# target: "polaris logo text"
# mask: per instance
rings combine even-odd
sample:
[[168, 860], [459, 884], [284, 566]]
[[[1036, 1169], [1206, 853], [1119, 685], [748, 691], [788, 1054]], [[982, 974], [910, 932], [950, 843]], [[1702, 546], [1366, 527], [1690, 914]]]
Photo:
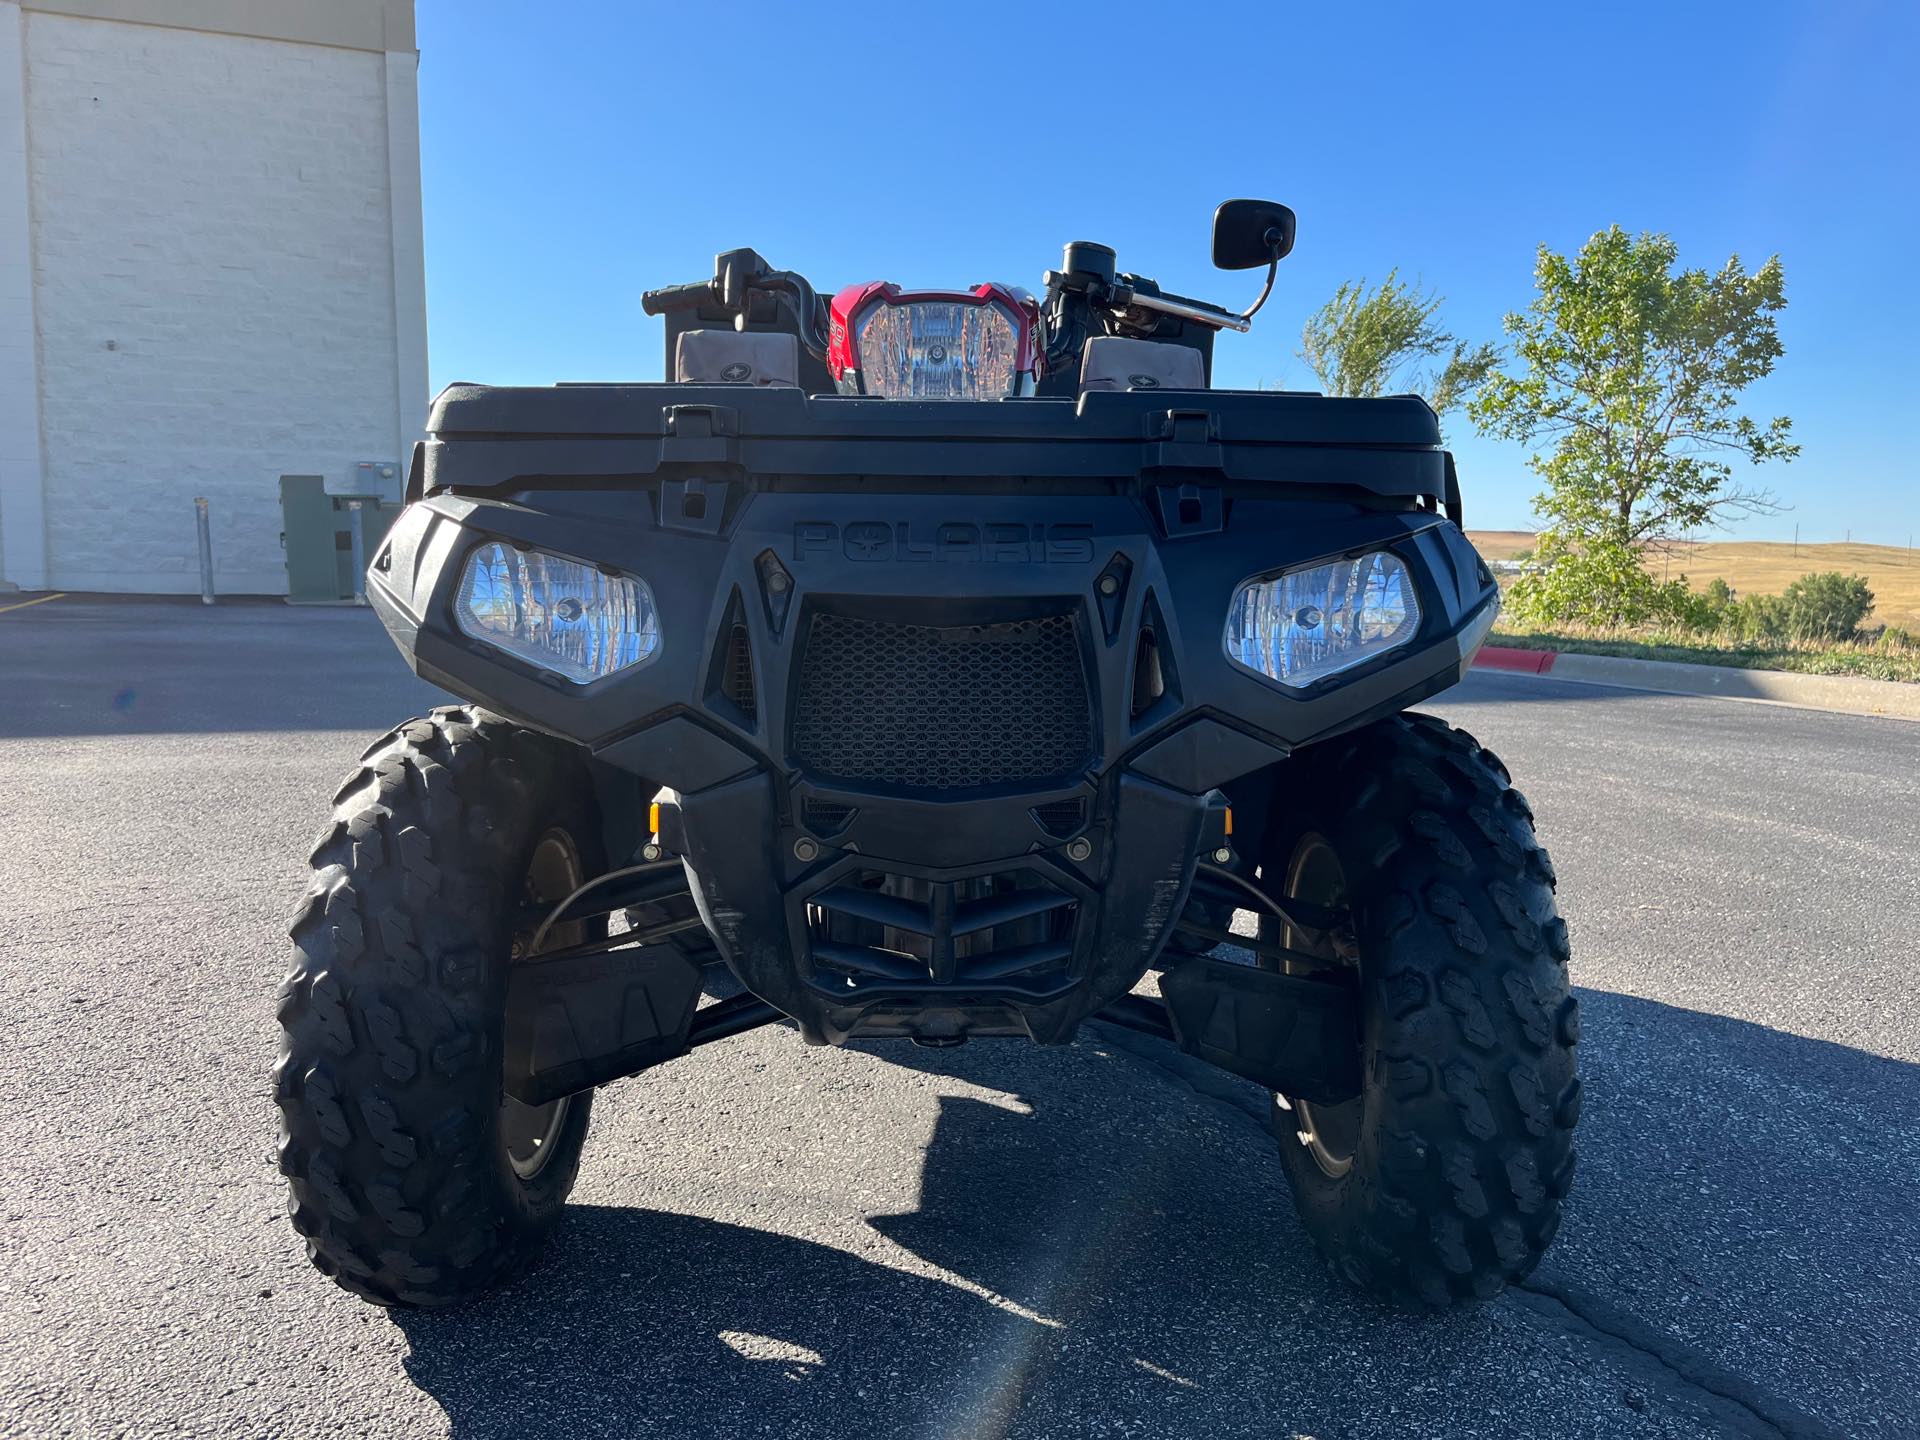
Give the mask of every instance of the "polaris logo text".
[[857, 562], [944, 563], [1085, 563], [1093, 559], [1092, 525], [1083, 523], [1031, 524], [1016, 522], [948, 522], [925, 526], [904, 522], [858, 521], [841, 526], [829, 521], [796, 522], [793, 537], [793, 558], [798, 561], [831, 556]]

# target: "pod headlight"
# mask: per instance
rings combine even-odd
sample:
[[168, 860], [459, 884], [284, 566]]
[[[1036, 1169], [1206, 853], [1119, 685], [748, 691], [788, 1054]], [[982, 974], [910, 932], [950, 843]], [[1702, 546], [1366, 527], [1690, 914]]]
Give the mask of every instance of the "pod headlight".
[[478, 546], [467, 559], [454, 604], [456, 625], [463, 633], [580, 685], [650, 661], [661, 649], [659, 618], [651, 591], [644, 581], [539, 550], [522, 550], [496, 541]]
[[1233, 663], [1289, 688], [1301, 688], [1410, 643], [1418, 632], [1421, 613], [1412, 578], [1405, 564], [1390, 552], [1374, 551], [1352, 558], [1245, 581], [1234, 592], [1227, 619], [1225, 649]]

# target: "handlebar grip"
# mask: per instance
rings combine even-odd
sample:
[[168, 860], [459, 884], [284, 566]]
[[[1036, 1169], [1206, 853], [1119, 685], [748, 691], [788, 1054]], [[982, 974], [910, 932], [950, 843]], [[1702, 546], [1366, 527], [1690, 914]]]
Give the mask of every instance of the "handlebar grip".
[[698, 282], [670, 286], [644, 292], [641, 299], [643, 311], [649, 315], [661, 315], [671, 311], [695, 309], [715, 303], [714, 285], [709, 279]]

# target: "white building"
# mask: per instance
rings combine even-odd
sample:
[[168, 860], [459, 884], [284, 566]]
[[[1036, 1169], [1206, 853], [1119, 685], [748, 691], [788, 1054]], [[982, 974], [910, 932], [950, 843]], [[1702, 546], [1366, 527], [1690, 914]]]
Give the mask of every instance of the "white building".
[[224, 593], [284, 593], [278, 476], [303, 472], [343, 483], [361, 461], [403, 462], [423, 423], [428, 388], [414, 26], [411, 0], [0, 0], [0, 583], [17, 588], [187, 593], [200, 588], [193, 497], [209, 498], [217, 589]]

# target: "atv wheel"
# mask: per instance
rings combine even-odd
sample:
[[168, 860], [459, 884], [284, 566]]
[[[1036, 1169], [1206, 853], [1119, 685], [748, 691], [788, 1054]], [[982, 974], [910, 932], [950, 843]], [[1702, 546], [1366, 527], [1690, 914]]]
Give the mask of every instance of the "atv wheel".
[[1277, 893], [1347, 916], [1350, 923], [1313, 935], [1278, 922], [1262, 926], [1283, 945], [1347, 969], [1361, 996], [1362, 1095], [1341, 1105], [1314, 1105], [1274, 1095], [1271, 1117], [1302, 1221], [1337, 1273], [1361, 1287], [1433, 1305], [1489, 1298], [1532, 1271], [1554, 1236], [1575, 1165], [1572, 1134], [1581, 1101], [1573, 1054], [1579, 1022], [1567, 975], [1568, 933], [1555, 911], [1551, 862], [1534, 839], [1531, 811], [1496, 757], [1466, 734], [1428, 716], [1405, 714], [1313, 748], [1300, 789], [1284, 771], [1262, 859], [1262, 881]]
[[[387, 1305], [430, 1306], [453, 1302], [507, 1278], [532, 1255], [572, 1189], [590, 1116], [591, 1091], [536, 1107], [503, 1094], [503, 1024], [508, 965], [526, 954], [538, 908], [555, 904], [601, 867], [598, 819], [584, 766], [572, 749], [476, 709], [451, 707], [401, 726], [371, 747], [335, 797], [333, 822], [312, 853], [313, 878], [291, 926], [296, 960], [279, 996], [283, 1043], [275, 1084], [282, 1118], [280, 1165], [290, 1184], [289, 1212], [315, 1266], [361, 1298]], [[578, 944], [604, 932], [604, 920], [553, 927], [541, 949]]]

